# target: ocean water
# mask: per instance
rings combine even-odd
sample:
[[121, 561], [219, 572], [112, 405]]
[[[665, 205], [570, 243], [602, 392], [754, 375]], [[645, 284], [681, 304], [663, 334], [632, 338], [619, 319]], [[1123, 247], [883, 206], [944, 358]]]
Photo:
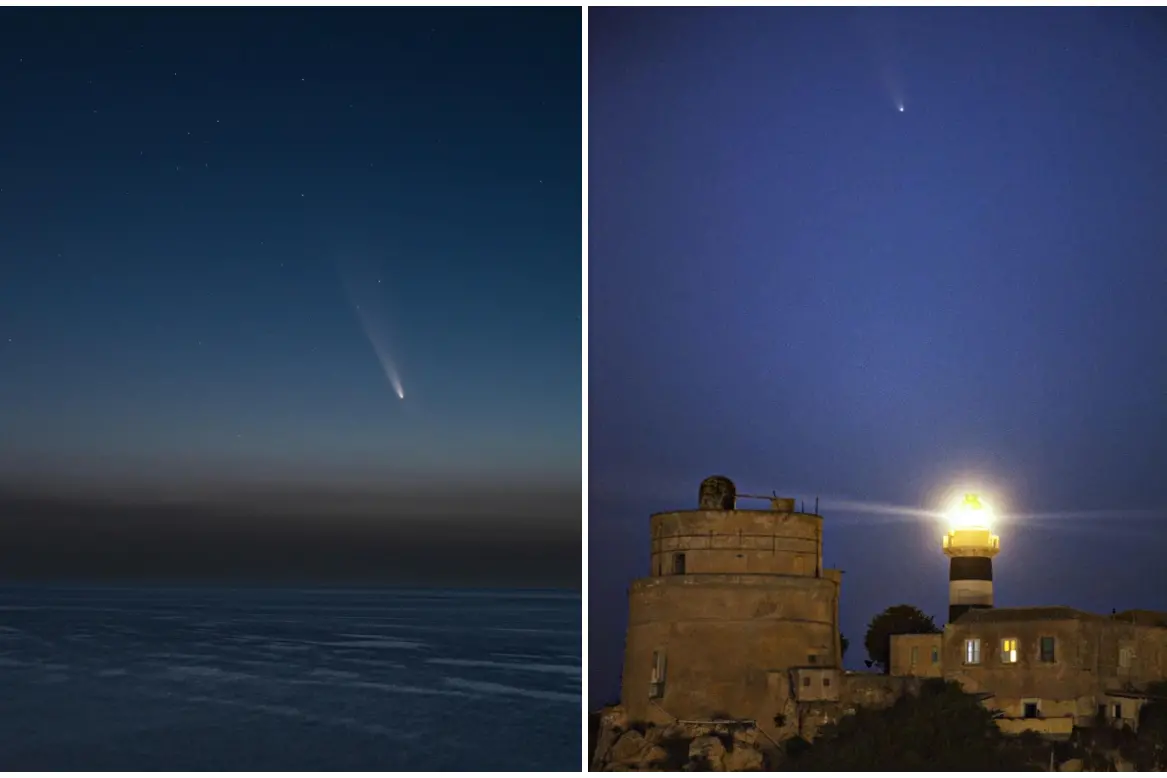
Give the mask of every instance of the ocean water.
[[579, 770], [581, 755], [581, 600], [577, 593], [516, 591], [353, 589], [70, 588], [0, 586], [0, 770]]

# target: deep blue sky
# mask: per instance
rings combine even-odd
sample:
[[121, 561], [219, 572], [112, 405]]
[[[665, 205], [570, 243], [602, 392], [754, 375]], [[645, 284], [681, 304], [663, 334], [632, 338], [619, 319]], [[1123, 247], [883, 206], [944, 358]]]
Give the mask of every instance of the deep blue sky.
[[1159, 9], [681, 10], [591, 9], [589, 20], [589, 481], [590, 701], [596, 705], [616, 695], [628, 581], [647, 572], [649, 513], [695, 505], [700, 478], [722, 472], [746, 491], [824, 499], [826, 564], [845, 569], [842, 628], [852, 641], [849, 664], [863, 660], [862, 636], [870, 616], [893, 603], [910, 602], [945, 620], [948, 571], [934, 521], [843, 508], [843, 500], [927, 509], [957, 483], [981, 483], [1008, 514], [1059, 513], [1059, 517], [1004, 521], [995, 577], [998, 604], [1064, 604], [1107, 612], [1113, 607], [1167, 608], [1162, 549], [1167, 541], [1167, 219], [1167, 22]]
[[[304, 491], [350, 488], [382, 493], [378, 513], [400, 509], [394, 489], [429, 490], [427, 511], [455, 515], [508, 513], [500, 494], [470, 496], [484, 482], [524, 499], [550, 494], [543, 519], [578, 539], [581, 430], [581, 14], [579, 9], [380, 10], [6, 10], [0, 13], [0, 327], [0, 482], [21, 491], [118, 492], [118, 499], [224, 499], [225, 492], [262, 490], [271, 508], [291, 486]], [[348, 268], [378, 318], [407, 393], [398, 401], [346, 295], [341, 269]]]

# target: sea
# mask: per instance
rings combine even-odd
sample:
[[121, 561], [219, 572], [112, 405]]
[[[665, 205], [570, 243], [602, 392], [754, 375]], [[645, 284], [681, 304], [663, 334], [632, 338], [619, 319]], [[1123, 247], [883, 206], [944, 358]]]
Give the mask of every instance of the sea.
[[27, 586], [0, 586], [0, 770], [51, 771], [111, 770], [146, 771], [248, 770], [579, 771], [581, 763], [581, 599], [577, 592], [510, 590]]

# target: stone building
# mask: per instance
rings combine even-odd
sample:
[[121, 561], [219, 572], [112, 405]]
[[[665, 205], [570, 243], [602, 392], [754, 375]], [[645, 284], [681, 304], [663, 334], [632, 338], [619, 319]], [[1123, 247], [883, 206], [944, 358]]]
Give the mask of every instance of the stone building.
[[[650, 518], [652, 536], [649, 575], [633, 582], [629, 594], [629, 618], [622, 685], [622, 704], [631, 720], [662, 724], [674, 721], [751, 720], [775, 740], [797, 734], [812, 736], [817, 727], [856, 704], [889, 702], [902, 691], [906, 679], [866, 675], [858, 678], [843, 672], [838, 614], [842, 571], [824, 569], [822, 558], [822, 516], [797, 510], [793, 498], [739, 496], [731, 480], [716, 476], [702, 482], [697, 509], [657, 513]], [[770, 505], [762, 509], [739, 509], [738, 499], [766, 500]]]
[[[1133, 610], [1104, 617], [1064, 607], [993, 608], [992, 559], [1000, 548], [978, 500], [969, 495], [958, 512], [960, 520], [944, 538], [943, 552], [950, 557], [950, 619], [941, 634], [894, 636], [887, 675], [844, 672], [838, 626], [842, 571], [823, 569], [822, 516], [797, 510], [793, 498], [740, 496], [731, 480], [716, 475], [702, 482], [697, 509], [656, 513], [650, 518], [651, 542], [648, 576], [632, 582], [620, 703], [630, 720], [656, 724], [734, 719], [753, 722], [773, 741], [797, 735], [812, 739], [820, 726], [863, 706], [885, 706], [929, 677], [954, 680], [1004, 714], [999, 725], [1010, 733], [1028, 729], [1058, 737], [1101, 717], [1116, 725], [1135, 725], [1148, 683], [1167, 679], [1167, 614]], [[769, 501], [765, 509], [738, 508], [744, 499]]]
[[893, 636], [890, 673], [898, 677], [943, 677], [960, 682], [966, 691], [982, 695], [987, 705], [1002, 712], [1000, 726], [1011, 733], [1029, 729], [1051, 736], [1069, 736], [1074, 726], [1089, 726], [1100, 718], [1113, 725], [1135, 727], [1148, 684], [1167, 679], [1167, 615], [1145, 611], [1128, 611], [1105, 616], [1065, 607], [1026, 607], [970, 610], [945, 627], [942, 634]]
[[1101, 719], [1117, 726], [1135, 726], [1148, 684], [1167, 679], [1167, 615], [1146, 611], [1130, 611], [1103, 616], [1065, 607], [993, 608], [992, 558], [999, 552], [999, 538], [991, 533], [992, 513], [975, 495], [967, 495], [950, 516], [954, 526], [943, 538], [942, 549], [950, 559], [950, 618], [942, 634], [894, 636], [892, 640], [889, 672], [895, 677], [941, 677], [959, 682], [966, 691], [983, 696], [985, 704], [1003, 713], [998, 724], [1008, 732], [1031, 730], [1050, 736], [1068, 736], [1075, 726], [1088, 726]]

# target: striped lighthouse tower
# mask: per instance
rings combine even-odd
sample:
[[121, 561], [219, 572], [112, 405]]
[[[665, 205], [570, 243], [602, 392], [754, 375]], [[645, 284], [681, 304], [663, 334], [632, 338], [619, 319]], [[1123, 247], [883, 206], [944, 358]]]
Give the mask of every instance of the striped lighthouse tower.
[[999, 551], [999, 537], [991, 533], [992, 511], [974, 494], [966, 494], [964, 499], [950, 515], [952, 526], [943, 539], [943, 552], [950, 558], [949, 609], [948, 623], [954, 622], [967, 611], [974, 608], [989, 608], [993, 607], [992, 559]]

